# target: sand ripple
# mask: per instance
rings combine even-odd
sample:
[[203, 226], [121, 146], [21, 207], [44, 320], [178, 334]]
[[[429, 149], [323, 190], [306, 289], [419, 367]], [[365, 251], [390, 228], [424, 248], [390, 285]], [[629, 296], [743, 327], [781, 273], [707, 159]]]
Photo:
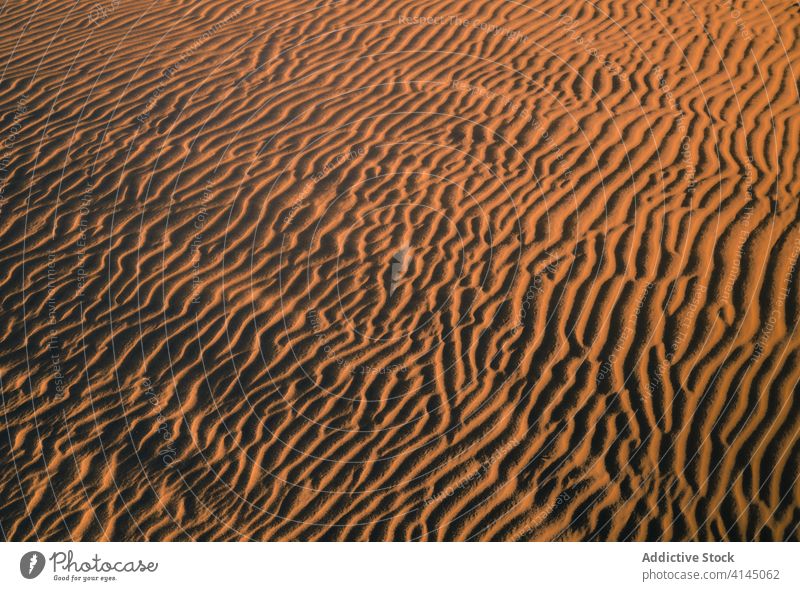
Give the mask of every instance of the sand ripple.
[[800, 12], [783, 2], [539, 2], [329, 2], [101, 2], [95, 5], [47, 0], [4, 8], [0, 97], [0, 250], [2, 457], [0, 532], [9, 540], [799, 540], [800, 405], [795, 394], [800, 376], [800, 211], [798, 67]]

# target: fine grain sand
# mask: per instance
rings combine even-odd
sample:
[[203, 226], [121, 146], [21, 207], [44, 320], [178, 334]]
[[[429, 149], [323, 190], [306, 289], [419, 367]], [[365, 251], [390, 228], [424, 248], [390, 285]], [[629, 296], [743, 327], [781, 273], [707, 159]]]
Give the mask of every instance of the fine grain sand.
[[0, 14], [0, 417], [0, 532], [6, 540], [796, 540], [800, 537], [800, 334], [800, 103], [800, 6], [789, 1], [511, 0], [184, 1], [100, 0], [96, 4], [46, 0], [5, 3]]

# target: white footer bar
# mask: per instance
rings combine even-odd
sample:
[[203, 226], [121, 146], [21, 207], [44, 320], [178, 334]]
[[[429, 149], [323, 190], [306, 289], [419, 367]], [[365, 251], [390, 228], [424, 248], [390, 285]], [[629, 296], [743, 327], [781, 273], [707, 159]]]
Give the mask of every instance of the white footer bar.
[[655, 589], [764, 589], [769, 590], [800, 589], [800, 545], [796, 543], [479, 543], [464, 544], [400, 543], [315, 543], [0, 543], [0, 589], [106, 589], [114, 591], [152, 589], [184, 589], [196, 584], [205, 589], [242, 585], [256, 589], [334, 591], [397, 591], [517, 589]]

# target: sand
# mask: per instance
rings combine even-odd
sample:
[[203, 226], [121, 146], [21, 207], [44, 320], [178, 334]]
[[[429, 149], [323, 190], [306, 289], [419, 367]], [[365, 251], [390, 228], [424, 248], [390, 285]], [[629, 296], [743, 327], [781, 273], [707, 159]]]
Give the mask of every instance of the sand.
[[104, 0], [94, 5], [46, 0], [4, 6], [0, 108], [0, 307], [0, 393], [2, 401], [0, 532], [9, 540], [799, 540], [800, 521], [800, 335], [800, 196], [798, 78], [800, 9], [787, 2], [512, 1], [166, 2]]

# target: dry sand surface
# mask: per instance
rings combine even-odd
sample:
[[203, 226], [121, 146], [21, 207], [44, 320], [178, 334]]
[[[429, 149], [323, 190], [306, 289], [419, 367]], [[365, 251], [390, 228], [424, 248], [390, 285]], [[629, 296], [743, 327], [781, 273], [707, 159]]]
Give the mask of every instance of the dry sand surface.
[[800, 201], [799, 5], [781, 1], [556, 0], [244, 1], [47, 0], [4, 3], [0, 15], [0, 372], [1, 416], [0, 533], [10, 540], [793, 540], [800, 539], [800, 333]]

